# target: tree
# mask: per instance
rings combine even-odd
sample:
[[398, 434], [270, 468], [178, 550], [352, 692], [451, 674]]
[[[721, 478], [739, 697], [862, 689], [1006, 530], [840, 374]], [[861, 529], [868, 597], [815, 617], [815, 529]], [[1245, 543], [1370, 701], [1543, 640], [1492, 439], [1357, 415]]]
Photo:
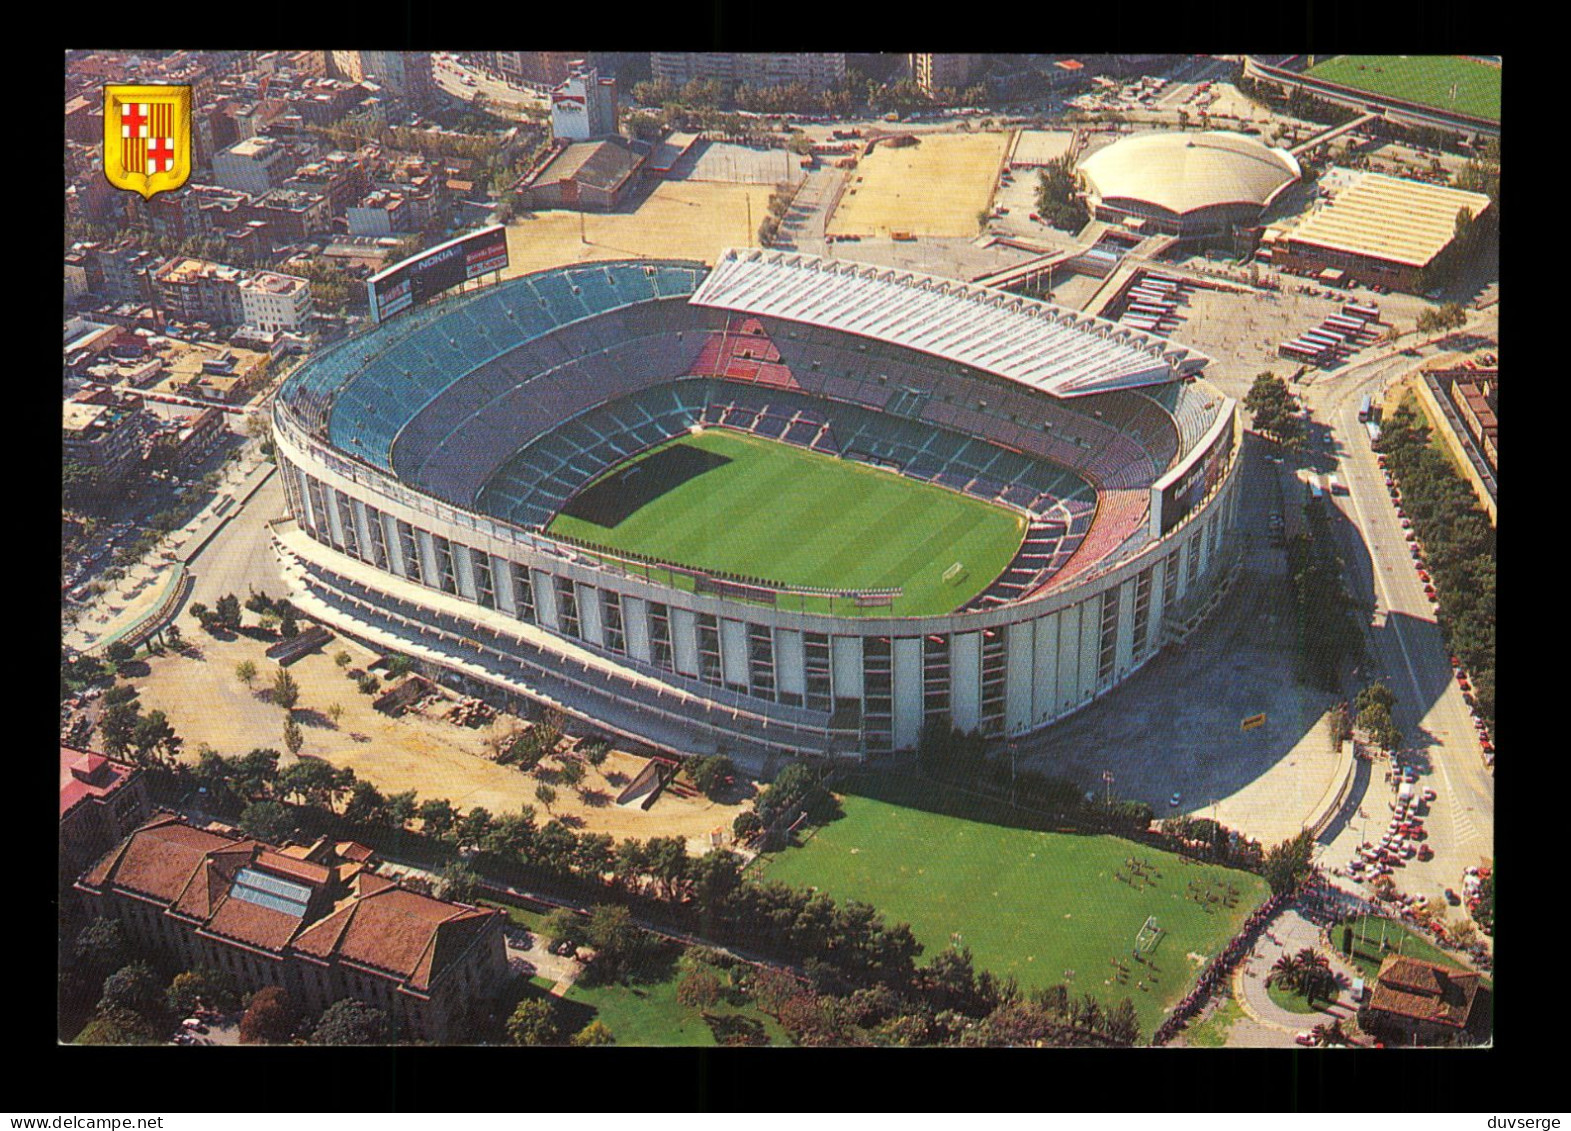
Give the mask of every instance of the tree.
[[394, 679], [413, 671], [414, 663], [410, 657], [396, 653], [392, 653], [387, 658], [384, 666], [389, 679]]
[[569, 908], [559, 907], [548, 913], [542, 921], [538, 933], [549, 941], [553, 947], [564, 944], [575, 949], [588, 943], [588, 918]]
[[374, 695], [380, 688], [380, 681], [377, 676], [369, 673], [363, 673], [356, 679], [358, 691], [366, 695]]
[[169, 646], [178, 652], [182, 650], [184, 643], [183, 633], [178, 624], [171, 623], [163, 630]]
[[258, 621], [259, 627], [265, 632], [272, 633], [278, 628], [280, 621], [279, 613], [269, 610], [260, 614]]
[[199, 623], [202, 628], [211, 634], [218, 625], [217, 615], [204, 603], [193, 602], [189, 607], [189, 612]]
[[107, 647], [105, 653], [107, 659], [112, 663], [119, 664], [127, 662], [133, 659], [135, 655], [135, 648], [122, 640], [117, 640]]
[[171, 764], [176, 759], [183, 744], [162, 710], [154, 710], [144, 717], [138, 719], [133, 726], [130, 745], [134, 751], [136, 764], [143, 766], [160, 766], [166, 758]]
[[268, 748], [255, 748], [245, 755], [225, 761], [231, 772], [231, 782], [236, 793], [244, 798], [271, 797], [279, 780], [278, 764], [281, 757], [279, 751]]
[[688, 765], [689, 776], [699, 790], [712, 799], [715, 795], [735, 774], [735, 765], [729, 757], [722, 755], [714, 755], [696, 760]]
[[187, 1017], [201, 1007], [226, 1011], [233, 1008], [237, 1001], [235, 989], [225, 974], [210, 967], [200, 966], [175, 975], [166, 992], [166, 1001], [169, 1012], [178, 1017]]
[[140, 718], [140, 704], [134, 699], [110, 703], [108, 693], [104, 698], [107, 708], [100, 720], [99, 731], [105, 751], [113, 757], [122, 757], [133, 744], [136, 726]]
[[533, 1047], [556, 1045], [562, 1043], [562, 1036], [553, 999], [527, 998], [520, 1002], [506, 1022], [506, 1031], [509, 1038], [515, 1045]]
[[334, 702], [328, 707], [327, 712], [330, 718], [336, 726], [339, 723], [344, 712], [344, 708], [340, 703]]
[[79, 931], [73, 945], [73, 959], [91, 976], [101, 978], [123, 960], [130, 949], [119, 920], [96, 917]]
[[291, 714], [285, 719], [283, 738], [285, 745], [291, 754], [298, 755], [303, 747], [304, 739], [302, 729], [298, 723]]
[[599, 905], [592, 910], [586, 929], [587, 942], [596, 952], [596, 962], [605, 978], [621, 977], [634, 965], [642, 949], [642, 933], [632, 920], [631, 912], [625, 907], [617, 905]]
[[725, 1000], [727, 993], [727, 986], [713, 969], [704, 965], [697, 965], [682, 977], [677, 987], [676, 998], [679, 1004], [702, 1011], [706, 1011]]
[[148, 1045], [161, 1043], [154, 1026], [149, 1020], [131, 1010], [111, 1006], [97, 1011], [88, 1023], [77, 1036], [74, 1043], [85, 1045]]
[[238, 631], [241, 624], [241, 607], [238, 599], [233, 593], [222, 596], [218, 599], [215, 610], [217, 623], [221, 626], [232, 631]]
[[1284, 951], [1273, 964], [1266, 979], [1268, 985], [1276, 984], [1295, 992], [1300, 988], [1300, 980], [1303, 969], [1303, 961], [1301, 955]]
[[271, 690], [271, 701], [287, 711], [292, 709], [298, 702], [300, 691], [298, 684], [286, 668], [280, 667], [275, 676]]
[[456, 828], [456, 843], [460, 849], [478, 849], [485, 844], [493, 826], [493, 819], [488, 810], [480, 806], [476, 806], [458, 820]]
[[281, 617], [278, 625], [280, 636], [285, 639], [292, 639], [298, 636], [299, 630], [294, 611], [290, 609], [285, 611]]
[[104, 982], [98, 1008], [101, 1010], [112, 1007], [128, 1009], [152, 1021], [161, 1020], [163, 1013], [164, 999], [163, 985], [151, 965], [144, 961], [138, 960], [122, 967], [109, 976]]
[[389, 1043], [393, 1029], [388, 1015], [382, 1010], [355, 999], [349, 998], [335, 1002], [324, 1011], [311, 1036], [311, 1043], [316, 1045], [347, 1046], [380, 1045]]
[[341, 798], [349, 794], [355, 783], [350, 769], [339, 770], [321, 759], [301, 759], [284, 770], [278, 779], [278, 793], [284, 797], [295, 797], [307, 804], [329, 809]]
[[1296, 445], [1302, 436], [1304, 424], [1302, 417], [1298, 414], [1296, 402], [1283, 379], [1268, 370], [1257, 375], [1245, 400], [1245, 407], [1252, 415], [1255, 430], [1290, 446]]
[[345, 820], [354, 825], [371, 826], [385, 826], [390, 823], [387, 800], [371, 782], [360, 779], [354, 784], [343, 813]]
[[450, 802], [445, 799], [430, 799], [423, 802], [415, 813], [421, 821], [423, 831], [428, 835], [445, 840], [453, 829], [457, 816]]
[[1132, 1044], [1139, 1038], [1139, 1025], [1138, 1016], [1131, 1000], [1125, 996], [1107, 1015], [1104, 1026], [1106, 1034], [1114, 1040], [1124, 1044]]
[[295, 830], [296, 824], [294, 817], [284, 805], [275, 800], [250, 802], [240, 815], [238, 823], [241, 830], [248, 835], [269, 843], [279, 843], [291, 836]]
[[552, 805], [557, 798], [556, 790], [551, 786], [545, 783], [538, 783], [533, 794], [539, 802], [550, 812]]
[[573, 1047], [596, 1047], [609, 1046], [615, 1044], [615, 1038], [607, 1026], [597, 1019], [589, 1022], [587, 1026], [574, 1035], [570, 1042]]
[[1268, 850], [1263, 863], [1263, 874], [1275, 895], [1293, 891], [1309, 873], [1313, 848], [1313, 839], [1307, 829], [1296, 836]]
[[434, 893], [437, 898], [453, 902], [473, 904], [483, 891], [482, 877], [466, 862], [453, 859], [442, 866]]
[[335, 665], [341, 668], [346, 668], [352, 663], [352, 655], [346, 650], [340, 650], [335, 653], [333, 658]]
[[574, 757], [564, 757], [561, 762], [560, 776], [562, 781], [570, 787], [574, 787], [580, 784], [584, 779], [586, 772], [583, 762]]

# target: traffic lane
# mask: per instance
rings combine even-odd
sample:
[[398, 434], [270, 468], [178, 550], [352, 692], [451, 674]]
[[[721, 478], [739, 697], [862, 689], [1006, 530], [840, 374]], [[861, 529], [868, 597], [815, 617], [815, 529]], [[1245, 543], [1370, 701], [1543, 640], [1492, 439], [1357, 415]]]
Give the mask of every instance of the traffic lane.
[[284, 589], [276, 558], [272, 554], [269, 521], [283, 515], [285, 508], [284, 494], [280, 477], [274, 474], [234, 515], [227, 524], [189, 565], [194, 584], [186, 601], [203, 603], [212, 607], [220, 596], [231, 592], [243, 598], [250, 588], [264, 590], [276, 598]]
[[[1462, 869], [1492, 851], [1492, 779], [1484, 772], [1469, 713], [1454, 680], [1440, 630], [1413, 566], [1411, 555], [1375, 457], [1358, 422], [1353, 397], [1347, 397], [1338, 418], [1339, 430], [1350, 437], [1356, 428], [1364, 443], [1352, 442], [1344, 466], [1349, 469], [1347, 498], [1367, 537], [1380, 573], [1374, 585], [1382, 598], [1384, 631], [1373, 632], [1376, 653], [1393, 690], [1398, 690], [1397, 720], [1438, 780], [1440, 795], [1425, 826], [1445, 830], [1430, 843], [1436, 857], [1431, 862], [1409, 861], [1410, 871], [1398, 885], [1416, 893], [1435, 895], [1458, 882]], [[1405, 704], [1399, 688], [1404, 681], [1390, 676], [1405, 670], [1414, 698]]]

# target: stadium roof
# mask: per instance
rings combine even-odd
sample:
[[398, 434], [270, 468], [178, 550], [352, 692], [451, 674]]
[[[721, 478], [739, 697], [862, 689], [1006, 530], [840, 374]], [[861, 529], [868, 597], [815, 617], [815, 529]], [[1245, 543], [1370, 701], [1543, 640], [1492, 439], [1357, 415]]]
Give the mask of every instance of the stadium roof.
[[1326, 204], [1304, 218], [1288, 234], [1293, 241], [1415, 267], [1424, 267], [1453, 240], [1457, 213], [1465, 208], [1475, 217], [1489, 207], [1488, 195], [1364, 171]]
[[941, 357], [1063, 397], [1166, 382], [1198, 372], [1210, 360], [1203, 355], [1148, 334], [1036, 300], [972, 284], [907, 271], [797, 253], [732, 248], [721, 255], [715, 267], [690, 300], [696, 305], [785, 319], [872, 338]]
[[1264, 207], [1302, 174], [1298, 162], [1285, 150], [1271, 148], [1244, 134], [1222, 131], [1152, 132], [1125, 137], [1088, 156], [1079, 166], [1091, 189], [1103, 199], [1129, 199], [1145, 202], [1179, 215], [1226, 204], [1251, 204]]

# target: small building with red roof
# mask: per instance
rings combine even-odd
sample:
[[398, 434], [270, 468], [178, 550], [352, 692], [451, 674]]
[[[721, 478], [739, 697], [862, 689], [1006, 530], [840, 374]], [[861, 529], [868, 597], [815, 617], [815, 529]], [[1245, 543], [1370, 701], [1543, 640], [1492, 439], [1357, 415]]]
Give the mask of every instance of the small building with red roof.
[[61, 888], [68, 890], [78, 876], [150, 816], [151, 809], [144, 777], [136, 766], [110, 759], [103, 754], [61, 744], [60, 748], [59, 837], [59, 872]]

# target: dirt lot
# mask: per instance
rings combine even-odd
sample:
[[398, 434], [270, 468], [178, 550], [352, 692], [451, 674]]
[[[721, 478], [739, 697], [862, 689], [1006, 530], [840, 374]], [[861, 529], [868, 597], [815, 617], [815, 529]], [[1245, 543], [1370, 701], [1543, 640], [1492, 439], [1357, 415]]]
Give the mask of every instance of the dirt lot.
[[881, 145], [859, 163], [827, 229], [831, 235], [887, 236], [892, 231], [908, 231], [918, 236], [971, 238], [979, 234], [978, 214], [989, 207], [1009, 135], [1005, 132], [924, 134], [917, 145], [900, 148]]
[[557, 265], [596, 260], [644, 257], [696, 259], [712, 263], [723, 248], [755, 246], [758, 223], [765, 217], [772, 185], [699, 182], [661, 182], [634, 211], [610, 213], [583, 213], [561, 210], [544, 211], [508, 224], [509, 264], [508, 278]]
[[[552, 816], [581, 820], [580, 830], [608, 833], [618, 839], [679, 835], [688, 839], [690, 851], [707, 851], [710, 830], [729, 829], [735, 816], [747, 806], [744, 798], [728, 805], [666, 792], [649, 811], [615, 806], [614, 797], [647, 763], [643, 758], [614, 749], [600, 767], [588, 767], [583, 784], [589, 803], [561, 784], [549, 814], [534, 796], [539, 777], [491, 762], [485, 754], [489, 728], [472, 729], [411, 713], [395, 719], [377, 712], [331, 658], [341, 649], [351, 653], [351, 669], [363, 668], [376, 657], [356, 644], [335, 640], [289, 669], [302, 689], [295, 715], [306, 736], [302, 752], [347, 767], [388, 794], [414, 788], [422, 798], [446, 798], [460, 811], [481, 805], [496, 815], [532, 805], [542, 821]], [[192, 762], [204, 742], [229, 757], [260, 746], [283, 750], [283, 712], [263, 699], [261, 690], [270, 684], [276, 666], [264, 656], [264, 643], [244, 637], [220, 642], [193, 627], [188, 636], [201, 648], [203, 659], [171, 655], [151, 659], [147, 677], [134, 679], [145, 711], [162, 709], [184, 741], [184, 754]], [[249, 690], [235, 675], [237, 663], [251, 659], [260, 673]], [[335, 703], [343, 708], [335, 725], [328, 710]], [[548, 757], [540, 767], [549, 774], [558, 764]]]

